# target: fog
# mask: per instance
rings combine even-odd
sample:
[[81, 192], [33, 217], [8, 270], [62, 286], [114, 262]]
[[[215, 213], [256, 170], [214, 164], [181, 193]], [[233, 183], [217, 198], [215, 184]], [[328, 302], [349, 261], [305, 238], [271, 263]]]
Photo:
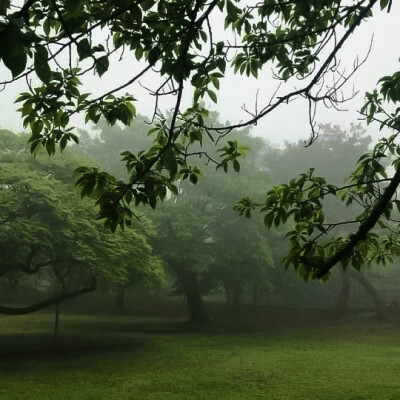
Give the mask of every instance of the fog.
[[[334, 396], [355, 392], [364, 395], [365, 387], [354, 383], [354, 371], [361, 373], [358, 379], [372, 389], [397, 380], [397, 354], [399, 346], [400, 305], [398, 259], [386, 266], [363, 266], [361, 272], [335, 268], [328, 282], [305, 281], [292, 267], [285, 271], [282, 260], [290, 246], [285, 235], [290, 226], [267, 230], [256, 212], [249, 221], [232, 210], [232, 205], [240, 196], [250, 195], [261, 200], [272, 185], [286, 181], [312, 164], [320, 174], [339, 182], [351, 171], [358, 155], [343, 141], [350, 133], [327, 127], [330, 137], [304, 150], [303, 143], [279, 149], [260, 139], [248, 135], [240, 137], [252, 149], [242, 161], [240, 173], [218, 171], [199, 160], [203, 173], [196, 186], [182, 181], [178, 198], [170, 196], [154, 210], [140, 208], [140, 221], [114, 234], [107, 233], [101, 224], [96, 224], [93, 203], [83, 201], [72, 187], [71, 170], [77, 165], [96, 165], [122, 178], [126, 172], [117, 154], [129, 144], [141, 147], [148, 143], [147, 127], [142, 121], [133, 128], [99, 126], [99, 140], [82, 134], [81, 144], [51, 158], [40, 153], [34, 161], [25, 149], [26, 138], [0, 130], [0, 216], [0, 260], [1, 362], [3, 384], [0, 393], [14, 393], [21, 398], [31, 398], [33, 388], [56, 399], [65, 391], [87, 398], [111, 398], [117, 392], [119, 398], [130, 398], [133, 392], [147, 398], [164, 398], [166, 390], [174, 398], [188, 398], [206, 391], [211, 398], [231, 398], [233, 393], [245, 391], [247, 396], [287, 398], [334, 398], [325, 392], [329, 386]], [[344, 210], [343, 205], [332, 202], [326, 216], [331, 219], [357, 212], [357, 207]], [[370, 139], [364, 134], [357, 139], [360, 151], [369, 147]], [[96, 291], [91, 286], [90, 274], [96, 274]], [[27, 268], [20, 270], [5, 272], [22, 264]], [[392, 383], [384, 393], [394, 393]], [[210, 143], [203, 143], [210, 152], [214, 151]]]
[[[69, 143], [62, 152], [41, 148], [33, 157], [28, 147], [29, 132], [25, 132], [14, 99], [38, 79], [34, 77], [1, 86], [0, 100], [0, 399], [253, 399], [400, 399], [399, 371], [400, 341], [400, 281], [398, 233], [400, 203], [396, 195], [358, 244], [321, 278], [317, 270], [356, 236], [393, 180], [392, 160], [400, 154], [399, 146], [389, 144], [358, 164], [359, 156], [369, 153], [382, 133], [376, 124], [366, 125], [359, 112], [366, 92], [374, 90], [380, 77], [398, 70], [398, 50], [400, 2], [393, 2], [390, 14], [381, 12], [360, 27], [340, 51], [335, 70], [326, 74], [323, 89], [336, 86], [338, 77], [351, 75], [339, 95], [350, 99], [332, 108], [319, 104], [312, 122], [321, 135], [308, 147], [311, 131], [308, 99], [298, 98], [280, 106], [255, 124], [215, 138], [210, 134], [198, 139], [196, 130], [182, 133], [171, 155], [165, 142], [173, 129], [148, 134], [155, 112], [169, 124], [177, 96], [153, 96], [162, 81], [157, 69], [117, 93], [134, 95], [137, 115], [129, 127], [100, 120], [86, 125], [81, 114], [71, 119], [80, 144]], [[307, 83], [299, 80], [277, 81], [273, 70], [264, 68], [257, 78], [227, 74], [221, 81], [217, 104], [205, 99], [205, 126], [219, 127], [251, 120], [264, 107]], [[83, 91], [97, 97], [130, 80], [144, 66], [131, 54], [113, 53], [110, 68], [101, 78], [91, 75], [84, 77]], [[237, 38], [221, 29], [223, 14], [216, 14], [211, 21], [216, 41], [222, 37], [232, 44]], [[182, 110], [191, 105], [194, 90], [188, 83], [183, 92]], [[94, 42], [107, 42], [108, 34], [98, 28], [92, 38]], [[0, 82], [11, 80], [11, 72], [0, 64]], [[368, 176], [368, 169], [373, 162], [380, 164]], [[149, 157], [146, 152], [155, 142], [155, 150]], [[58, 61], [68, 64], [68, 55]]]
[[[96, 274], [98, 282], [97, 294], [91, 300], [74, 299], [74, 303], [80, 311], [124, 314], [146, 309], [148, 301], [179, 309], [177, 317], [197, 321], [206, 321], [219, 310], [214, 320], [240, 314], [244, 307], [262, 308], [275, 307], [326, 310], [329, 315], [340, 317], [349, 313], [361, 313], [381, 319], [392, 317], [400, 305], [397, 282], [400, 278], [396, 257], [392, 266], [364, 265], [361, 272], [340, 273], [341, 267], [335, 268], [327, 283], [303, 281], [308, 277], [291, 266], [285, 271], [283, 260], [291, 248], [287, 235], [293, 226], [291, 222], [278, 228], [265, 229], [263, 215], [256, 210], [249, 220], [232, 208], [242, 197], [250, 196], [255, 201], [262, 202], [266, 193], [275, 185], [287, 182], [313, 167], [317, 176], [323, 176], [331, 183], [340, 186], [354, 169], [359, 155], [368, 150], [372, 139], [359, 125], [348, 132], [330, 124], [324, 127], [324, 136], [307, 150], [301, 142], [278, 148], [267, 141], [249, 134], [233, 133], [228, 139], [238, 139], [250, 149], [241, 162], [241, 172], [224, 172], [200, 158], [192, 160], [202, 172], [197, 184], [184, 180], [178, 183], [179, 196], [170, 195], [153, 210], [141, 207], [136, 210], [139, 221], [114, 235], [95, 222], [93, 202], [82, 201], [71, 185], [71, 171], [78, 165], [96, 166], [120, 179], [127, 179], [125, 166], [119, 154], [129, 146], [138, 150], [146, 148], [150, 144], [145, 119], [138, 119], [133, 127], [110, 127], [104, 123], [98, 125], [99, 137], [93, 138], [82, 131], [80, 144], [70, 147], [66, 153], [49, 158], [42, 153], [33, 160], [25, 148], [26, 136], [17, 136], [6, 130], [1, 131], [2, 159], [3, 168], [1, 185], [3, 225], [1, 294], [3, 304], [40, 303], [59, 291], [73, 293], [83, 290], [91, 291], [90, 274]], [[355, 219], [362, 209], [356, 204], [347, 207], [337, 199], [326, 197], [324, 211], [327, 224]], [[354, 223], [347, 226], [339, 225], [327, 236], [352, 234], [357, 228]], [[217, 156], [215, 146], [211, 141], [204, 141], [202, 147], [212, 158]], [[24, 183], [28, 188], [15, 199], [9, 195]], [[28, 263], [21, 270], [26, 276], [11, 267], [22, 262]], [[53, 183], [47, 188], [41, 177], [43, 173]], [[46, 258], [55, 253], [56, 265]], [[208, 122], [216, 125], [218, 116], [214, 116]], [[24, 236], [23, 226], [29, 227], [29, 234]], [[41, 245], [37, 244], [37, 236], [41, 237]]]

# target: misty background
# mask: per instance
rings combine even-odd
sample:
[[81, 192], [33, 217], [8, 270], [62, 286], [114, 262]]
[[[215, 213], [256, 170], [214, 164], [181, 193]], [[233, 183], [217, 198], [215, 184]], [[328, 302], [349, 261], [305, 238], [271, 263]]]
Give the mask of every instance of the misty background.
[[[87, 193], [98, 183], [106, 185], [111, 175], [113, 188], [130, 178], [121, 151], [131, 151], [140, 158], [140, 151], [151, 148], [155, 134], [148, 136], [156, 100], [151, 92], [161, 83], [157, 70], [126, 90], [136, 98], [136, 115], [131, 126], [109, 125], [101, 118], [97, 124], [84, 125], [82, 117], [74, 116], [71, 122], [79, 137], [79, 145], [70, 144], [50, 157], [42, 147], [33, 158], [14, 99], [30, 85], [22, 79], [0, 88], [0, 400], [61, 399], [225, 399], [355, 399], [400, 398], [400, 274], [398, 257], [377, 264], [332, 268], [328, 281], [306, 281], [293, 267], [285, 268], [285, 258], [292, 246], [287, 236], [294, 225], [292, 217], [277, 227], [266, 228], [268, 214], [255, 209], [249, 219], [233, 209], [237, 201], [248, 196], [262, 206], [268, 191], [314, 168], [314, 177], [325, 177], [330, 184], [341, 185], [356, 166], [359, 156], [369, 150], [380, 135], [377, 125], [365, 125], [358, 112], [364, 101], [364, 93], [373, 90], [379, 78], [398, 70], [400, 2], [394, 0], [390, 14], [378, 11], [370, 21], [364, 22], [340, 52], [336, 73], [326, 75], [325, 86], [335, 86], [334, 76], [350, 74], [356, 66], [360, 67], [343, 88], [343, 98], [351, 98], [336, 109], [318, 106], [314, 122], [320, 133], [318, 140], [306, 148], [310, 135], [308, 101], [300, 99], [280, 106], [256, 125], [233, 131], [215, 145], [205, 133], [200, 147], [197, 135], [190, 150], [198, 155], [182, 168], [181, 178], [172, 186], [156, 188], [161, 201], [140, 206], [140, 196], [155, 191], [144, 179], [120, 200], [133, 205], [135, 217], [113, 233], [98, 219], [96, 202]], [[205, 124], [212, 127], [245, 121], [267, 105], [273, 95], [280, 97], [296, 89], [291, 82], [282, 85], [272, 77], [274, 71], [266, 70], [258, 78], [234, 76], [230, 70], [222, 80], [217, 103], [206, 102]], [[142, 65], [132, 54], [113, 54], [109, 70], [100, 78], [87, 75], [82, 91], [100, 95], [132, 78]], [[326, 227], [339, 222], [332, 232], [346, 239], [360, 226], [361, 203], [343, 204], [334, 191], [321, 193]], [[227, 164], [227, 171], [215, 167], [221, 155], [216, 150], [235, 140], [244, 156]], [[75, 183], [82, 175], [73, 171], [83, 165], [89, 171], [103, 171], [78, 190]], [[160, 96], [159, 110], [168, 120], [176, 97]], [[214, 40], [231, 34], [219, 30], [225, 16], [216, 14]], [[186, 86], [181, 109], [191, 105], [192, 87]], [[302, 187], [299, 203], [307, 203], [315, 197]], [[11, 80], [11, 73], [0, 64], [0, 82]], [[93, 40], [105, 43], [109, 38], [98, 29]], [[182, 141], [183, 145], [199, 132], [191, 130]], [[383, 169], [390, 165], [389, 156], [382, 161]], [[399, 221], [392, 220], [392, 226], [394, 231]], [[373, 232], [384, 232], [378, 225]], [[165, 162], [162, 173], [169, 168]]]
[[[284, 271], [281, 261], [287, 250], [284, 227], [273, 234], [255, 217], [250, 221], [238, 217], [232, 210], [233, 205], [242, 197], [252, 194], [261, 201], [268, 190], [274, 185], [286, 182], [311, 167], [316, 168], [316, 174], [327, 177], [333, 183], [340, 184], [353, 169], [360, 154], [378, 137], [373, 123], [366, 129], [357, 112], [363, 104], [365, 92], [373, 90], [379, 78], [394, 71], [399, 63], [396, 58], [397, 42], [388, 38], [400, 37], [400, 3], [394, 3], [390, 14], [381, 12], [360, 27], [341, 51], [337, 69], [343, 75], [351, 73], [356, 65], [361, 66], [343, 87], [343, 97], [351, 99], [339, 105], [340, 110], [319, 105], [316, 111], [315, 124], [321, 127], [321, 137], [312, 147], [304, 148], [310, 134], [308, 102], [300, 99], [281, 106], [250, 129], [234, 132], [231, 136], [250, 148], [238, 177], [230, 172], [227, 179], [202, 160], [197, 161], [204, 174], [194, 189], [191, 184], [181, 183], [179, 199], [168, 198], [160, 209], [150, 213], [142, 211], [152, 228], [143, 235], [160, 263], [152, 266], [159, 272], [146, 276], [123, 270], [124, 279], [119, 283], [117, 277], [104, 277], [102, 308], [115, 307], [124, 310], [125, 296], [136, 296], [135, 278], [146, 294], [168, 298], [181, 298], [184, 312], [200, 312], [200, 318], [207, 316], [205, 310], [191, 310], [191, 303], [203, 308], [203, 297], [208, 301], [225, 304], [227, 308], [237, 309], [239, 305], [259, 305], [335, 309], [342, 313], [347, 306], [362, 309], [375, 308], [379, 315], [388, 304], [397, 307], [398, 299], [394, 283], [398, 278], [395, 268], [370, 269], [351, 285], [348, 276], [344, 277], [336, 271], [328, 284], [304, 283], [293, 270]], [[94, 165], [121, 178], [125, 178], [125, 169], [121, 161], [120, 151], [144, 149], [151, 143], [145, 136], [155, 105], [151, 90], [156, 90], [159, 79], [156, 71], [137, 85], [127, 89], [135, 97], [138, 116], [130, 127], [108, 127], [103, 120], [98, 126], [86, 126], [81, 117], [74, 117], [72, 123], [80, 129], [81, 143], [67, 150], [84, 157], [82, 162]], [[291, 83], [282, 85], [273, 79], [273, 70], [263, 72], [258, 78], [235, 76], [229, 71], [222, 81], [218, 96], [218, 104], [205, 104], [212, 111], [211, 124], [240, 123], [266, 105], [273, 94], [278, 97], [294, 89]], [[102, 78], [90, 77], [84, 81], [84, 91], [99, 95], [129, 80], [139, 63], [129, 54], [121, 60], [116, 55], [111, 68]], [[26, 82], [20, 80], [12, 85], [5, 86], [0, 93], [0, 126], [8, 139], [2, 140], [19, 141], [8, 131], [23, 132], [22, 123], [13, 101], [21, 91], [26, 90]], [[2, 295], [5, 301], [18, 302], [18, 292], [24, 293], [30, 287], [33, 296], [38, 295], [35, 284], [30, 277], [25, 281], [16, 279], [13, 285], [6, 281]], [[172, 244], [162, 242], [174, 235], [178, 247], [192, 249], [193, 242], [187, 238], [194, 238], [193, 259], [185, 261], [179, 251], [169, 255]], [[175, 99], [166, 96], [161, 98], [159, 106], [162, 113], [168, 113]], [[67, 155], [56, 156], [54, 163], [75, 164]], [[332, 217], [348, 212], [339, 205], [332, 204]], [[2, 66], [0, 70], [0, 80], [5, 81], [11, 77], [9, 71]], [[184, 106], [190, 106], [191, 87], [184, 92]], [[168, 216], [181, 214], [180, 226], [168, 220]], [[40, 294], [53, 289], [48, 278], [39, 279], [48, 282], [48, 288], [40, 288]], [[211, 143], [204, 143], [205, 149], [211, 154], [216, 151]], [[35, 165], [41, 170], [40, 164], [49, 165], [53, 163], [44, 158]], [[64, 170], [64, 180], [68, 180], [73, 167]], [[98, 30], [96, 40], [107, 40]], [[217, 30], [215, 39], [227, 33]], [[255, 239], [255, 248], [250, 246], [250, 237]], [[334, 81], [324, 81], [325, 86], [334, 85]], [[245, 241], [248, 245], [245, 253], [241, 247]], [[191, 210], [195, 198], [198, 205]], [[239, 255], [234, 252], [239, 248], [243, 251]], [[186, 236], [179, 236], [179, 232], [187, 232]]]

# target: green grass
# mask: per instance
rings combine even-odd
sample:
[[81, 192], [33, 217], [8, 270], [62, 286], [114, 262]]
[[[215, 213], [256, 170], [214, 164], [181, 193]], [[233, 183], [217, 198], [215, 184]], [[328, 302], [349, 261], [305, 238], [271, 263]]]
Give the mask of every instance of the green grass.
[[0, 357], [0, 400], [93, 399], [281, 399], [400, 399], [400, 329], [395, 325], [358, 321], [336, 325], [325, 316], [314, 313], [298, 311], [262, 310], [245, 321], [220, 324], [214, 323], [199, 327], [177, 321], [128, 317], [108, 317], [77, 315], [62, 316], [60, 337], [56, 346], [51, 335], [52, 315], [43, 313], [22, 317], [0, 317], [1, 328]]

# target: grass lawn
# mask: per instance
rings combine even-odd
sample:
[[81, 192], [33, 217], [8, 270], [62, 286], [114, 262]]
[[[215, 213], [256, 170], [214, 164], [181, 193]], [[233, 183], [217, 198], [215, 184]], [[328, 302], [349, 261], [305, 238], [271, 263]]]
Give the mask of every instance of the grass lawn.
[[336, 325], [326, 317], [315, 312], [274, 310], [259, 310], [255, 318], [239, 323], [224, 324], [210, 323], [203, 327], [197, 327], [183, 322], [133, 317], [116, 317], [73, 315], [61, 315], [60, 338], [55, 345], [52, 335], [52, 314], [42, 313], [20, 317], [1, 316], [0, 369], [0, 400], [93, 399], [263, 399], [400, 399], [400, 329], [397, 325], [358, 321]]

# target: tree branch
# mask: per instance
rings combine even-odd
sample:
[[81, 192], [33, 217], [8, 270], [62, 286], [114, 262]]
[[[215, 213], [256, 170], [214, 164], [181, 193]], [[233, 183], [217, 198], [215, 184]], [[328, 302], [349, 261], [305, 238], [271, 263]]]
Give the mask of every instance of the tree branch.
[[[310, 95], [310, 91], [319, 81], [325, 73], [331, 63], [336, 58], [337, 54], [344, 44], [366, 16], [367, 16], [378, 0], [370, 0], [369, 4], [363, 9], [335, 46], [331, 53], [328, 56], [309, 83], [305, 87], [298, 89], [278, 98], [275, 102], [268, 105], [257, 115], [253, 118], [249, 120], [235, 124], [219, 128], [207, 127], [205, 128], [211, 131], [224, 132], [229, 132], [233, 130], [249, 126], [254, 124], [259, 120], [269, 114], [279, 106], [282, 104], [288, 103], [292, 99], [302, 95], [308, 98]], [[363, 4], [362, 0], [359, 4]]]
[[319, 268], [315, 275], [319, 279], [325, 275], [340, 261], [349, 255], [360, 241], [365, 240], [369, 232], [375, 225], [384, 212], [390, 201], [400, 184], [400, 168], [398, 168], [390, 183], [386, 188], [382, 196], [374, 206], [369, 215], [361, 225], [356, 233], [350, 237], [349, 242], [340, 250], [336, 253]]
[[0, 314], [13, 315], [23, 315], [31, 313], [47, 307], [81, 295], [95, 290], [96, 286], [96, 280], [94, 276], [92, 276], [92, 281], [90, 286], [68, 293], [61, 294], [35, 304], [29, 306], [23, 307], [13, 307], [0, 305]]

